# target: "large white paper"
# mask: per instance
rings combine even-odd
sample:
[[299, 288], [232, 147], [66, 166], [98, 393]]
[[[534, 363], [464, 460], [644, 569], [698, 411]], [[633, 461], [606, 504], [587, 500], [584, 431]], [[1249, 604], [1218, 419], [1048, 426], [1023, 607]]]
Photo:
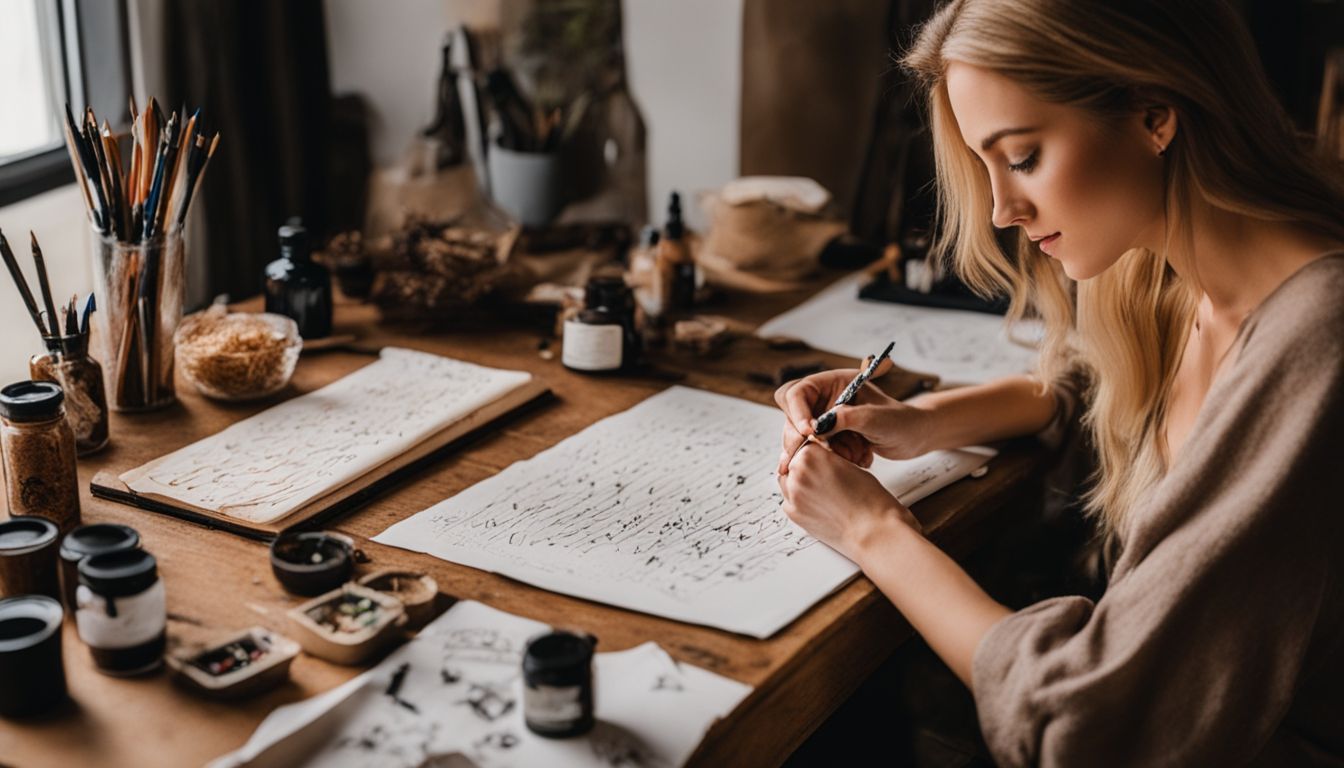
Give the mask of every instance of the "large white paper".
[[223, 515], [260, 524], [276, 521], [311, 501], [349, 483], [531, 380], [530, 373], [489, 368], [409, 349], [384, 348], [379, 360], [318, 390], [283, 403], [234, 424], [220, 432], [121, 475], [121, 480], [136, 493], [157, 495]]
[[[843, 278], [802, 304], [766, 322], [756, 331], [759, 336], [786, 336], [801, 339], [814, 348], [859, 359], [879, 352], [890, 342], [896, 343], [890, 357], [897, 365], [910, 370], [936, 374], [947, 384], [974, 384], [1034, 370], [1037, 352], [1010, 338], [1002, 317], [977, 312], [925, 307], [859, 299], [858, 292], [868, 277], [862, 273]], [[1023, 321], [1013, 334], [1033, 343], [1041, 338], [1042, 328], [1038, 322]]]
[[[559, 444], [389, 528], [373, 540], [506, 575], [548, 589], [656, 615], [762, 637], [772, 634], [857, 574], [857, 566], [796, 527], [779, 508], [782, 501], [776, 478], [782, 420], [779, 410], [726, 396], [675, 386], [619, 414], [600, 421]], [[910, 504], [980, 467], [994, 454], [987, 449], [938, 452], [905, 462], [876, 461], [873, 473], [904, 502]]]
[[[211, 763], [212, 768], [267, 768], [271, 766], [480, 766], [484, 768], [511, 766], [682, 766], [715, 720], [729, 714], [751, 690], [749, 686], [674, 660], [653, 642], [622, 652], [596, 654], [594, 661], [594, 694], [597, 725], [585, 736], [561, 740], [541, 738], [526, 730], [522, 714], [520, 660], [527, 639], [548, 629], [545, 625], [469, 601], [457, 604], [375, 668], [331, 692], [272, 712], [242, 748]], [[388, 693], [393, 678], [404, 668], [395, 697]]]

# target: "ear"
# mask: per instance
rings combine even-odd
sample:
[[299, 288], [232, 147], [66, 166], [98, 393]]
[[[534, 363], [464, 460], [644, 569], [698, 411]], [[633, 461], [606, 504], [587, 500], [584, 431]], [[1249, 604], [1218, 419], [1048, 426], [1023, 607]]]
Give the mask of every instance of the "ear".
[[1170, 105], [1153, 104], [1146, 107], [1143, 111], [1143, 126], [1145, 135], [1152, 144], [1154, 153], [1160, 155], [1164, 153], [1176, 135], [1178, 119], [1175, 111]]

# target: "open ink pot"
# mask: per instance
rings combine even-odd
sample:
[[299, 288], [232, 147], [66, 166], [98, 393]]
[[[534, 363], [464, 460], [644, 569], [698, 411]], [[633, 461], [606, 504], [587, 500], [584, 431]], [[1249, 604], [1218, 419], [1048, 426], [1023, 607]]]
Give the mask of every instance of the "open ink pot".
[[597, 639], [589, 634], [579, 634], [563, 631], [552, 631], [530, 639], [523, 655], [522, 666], [524, 681], [523, 702], [525, 724], [530, 731], [544, 737], [563, 738], [580, 735], [592, 729], [595, 723], [592, 672], [592, 659]]
[[36, 715], [49, 710], [67, 699], [67, 689], [62, 657], [62, 625], [64, 613], [57, 600], [46, 596], [26, 595], [0, 600], [0, 682], [0, 716], [7, 717]]
[[296, 595], [311, 597], [333, 590], [350, 580], [354, 569], [354, 549], [352, 541], [346, 537], [325, 532], [282, 533], [271, 545], [270, 556], [273, 573], [285, 590]]

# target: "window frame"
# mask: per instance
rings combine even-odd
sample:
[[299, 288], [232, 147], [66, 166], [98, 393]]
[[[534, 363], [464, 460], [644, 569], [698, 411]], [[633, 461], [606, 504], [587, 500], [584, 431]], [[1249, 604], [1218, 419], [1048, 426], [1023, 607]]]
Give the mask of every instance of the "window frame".
[[[57, 105], [68, 102], [76, 114], [82, 112], [89, 101], [89, 83], [95, 83], [97, 97], [92, 105], [99, 114], [119, 115], [117, 130], [124, 128], [129, 119], [124, 110], [130, 96], [131, 70], [129, 56], [126, 3], [101, 0], [46, 0], [37, 6], [45, 23], [39, 25], [47, 37], [42, 48], [50, 59], [51, 70], [58, 82]], [[37, 148], [0, 162], [0, 206], [8, 205], [74, 182], [75, 176], [63, 137], [56, 145]]]

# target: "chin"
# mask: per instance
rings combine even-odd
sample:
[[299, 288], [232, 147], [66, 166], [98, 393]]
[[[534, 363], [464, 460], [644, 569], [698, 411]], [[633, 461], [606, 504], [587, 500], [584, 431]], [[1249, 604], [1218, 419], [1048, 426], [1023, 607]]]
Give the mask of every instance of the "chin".
[[1112, 262], [1064, 257], [1066, 258], [1057, 258], [1066, 276], [1077, 282], [1085, 281], [1095, 277], [1106, 270]]

